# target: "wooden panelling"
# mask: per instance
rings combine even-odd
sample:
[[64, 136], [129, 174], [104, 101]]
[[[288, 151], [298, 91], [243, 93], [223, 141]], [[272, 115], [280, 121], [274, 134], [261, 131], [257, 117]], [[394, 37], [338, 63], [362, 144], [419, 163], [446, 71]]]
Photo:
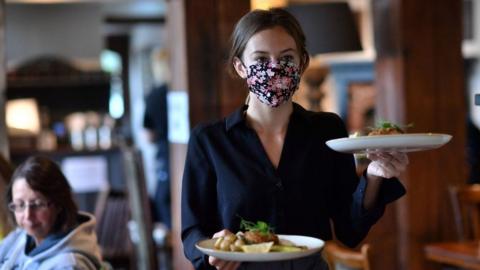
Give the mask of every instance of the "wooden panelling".
[[[171, 88], [175, 91], [187, 91], [189, 96], [189, 112], [191, 129], [198, 124], [220, 118], [228, 114], [243, 103], [246, 93], [245, 88], [240, 81], [232, 78], [226, 71], [226, 60], [230, 46], [229, 37], [237, 20], [249, 11], [249, 1], [225, 0], [170, 0], [168, 4], [167, 26], [170, 32], [170, 48], [172, 56], [172, 81]], [[171, 153], [172, 225], [173, 269], [191, 269], [191, 265], [184, 255], [180, 235], [181, 228], [180, 211], [181, 183], [187, 146], [182, 144], [171, 144], [170, 149]]]
[[220, 38], [217, 32], [218, 26], [216, 0], [197, 1], [193, 0], [185, 0], [187, 52], [188, 88], [190, 103], [190, 120], [192, 127], [201, 122], [214, 119], [219, 115], [219, 107], [220, 103], [219, 94], [217, 87], [218, 80], [221, 75], [217, 67], [219, 58], [219, 46]]
[[[462, 1], [450, 0], [441, 1], [429, 0], [422, 1], [408, 0], [374, 0], [373, 7], [377, 51], [376, 74], [379, 98], [377, 108], [382, 118], [403, 123], [415, 123], [409, 132], [430, 132], [447, 133], [453, 135], [453, 140], [441, 149], [410, 154], [410, 164], [402, 180], [407, 188], [407, 196], [397, 203], [396, 216], [398, 245], [388, 252], [398, 250], [397, 256], [396, 269], [423, 270], [433, 267], [424, 260], [423, 247], [428, 242], [451, 239], [453, 235], [452, 215], [448, 200], [447, 186], [453, 184], [466, 182], [465, 157], [465, 123], [466, 107], [464, 96], [463, 58], [461, 52], [461, 39], [462, 35], [461, 18]], [[383, 269], [392, 269], [391, 265], [385, 264]], [[380, 243], [384, 239], [376, 239]]]
[[380, 270], [385, 269], [394, 270], [399, 269], [397, 264], [398, 242], [398, 238], [397, 231], [398, 233], [397, 212], [397, 204], [395, 204], [388, 206], [384, 215], [377, 224], [374, 225], [370, 231], [366, 239], [362, 243], [370, 244], [370, 266], [372, 270]]
[[187, 40], [188, 86], [190, 101], [190, 121], [193, 126], [199, 123], [220, 118], [228, 114], [242, 103], [246, 93], [240, 81], [232, 79], [226, 71], [228, 53], [230, 45], [229, 37], [235, 23], [239, 18], [249, 11], [249, 1], [232, 1], [211, 0], [197, 1], [185, 1]]
[[237, 76], [233, 76], [228, 73], [229, 65], [227, 61], [231, 45], [230, 40], [230, 36], [236, 23], [239, 19], [242, 16], [249, 11], [249, 1], [222, 1], [218, 1], [219, 16], [220, 22], [218, 26], [219, 30], [219, 35], [222, 42], [220, 42], [220, 54], [217, 68], [221, 71], [222, 76], [219, 78], [218, 87], [220, 94], [220, 115], [225, 116], [229, 114], [240, 106], [245, 101], [248, 91], [245, 81]]

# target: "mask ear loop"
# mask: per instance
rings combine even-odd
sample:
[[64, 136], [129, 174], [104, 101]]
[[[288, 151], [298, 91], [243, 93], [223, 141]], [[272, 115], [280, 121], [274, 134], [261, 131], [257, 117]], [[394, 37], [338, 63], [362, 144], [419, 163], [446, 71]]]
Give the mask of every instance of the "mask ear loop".
[[248, 107], [250, 100], [250, 92], [248, 92], [248, 93], [245, 100], [245, 105], [247, 105]]

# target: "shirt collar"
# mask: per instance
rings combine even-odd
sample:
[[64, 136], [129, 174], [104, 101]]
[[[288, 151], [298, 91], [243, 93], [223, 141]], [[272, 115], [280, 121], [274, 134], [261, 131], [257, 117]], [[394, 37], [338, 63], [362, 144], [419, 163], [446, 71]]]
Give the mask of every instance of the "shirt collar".
[[[225, 121], [226, 127], [226, 131], [228, 131], [235, 126], [240, 123], [246, 122], [245, 121], [245, 112], [248, 108], [248, 104], [247, 106], [246, 104], [241, 107], [228, 116], [226, 117]], [[299, 117], [306, 120], [308, 119], [308, 111], [307, 111], [297, 103], [293, 102], [293, 107], [292, 116]]]
[[248, 105], [244, 104], [244, 105], [233, 112], [233, 113], [226, 117], [225, 122], [226, 126], [226, 130], [228, 131], [233, 127], [238, 124], [245, 121], [245, 114], [244, 114], [248, 107]]

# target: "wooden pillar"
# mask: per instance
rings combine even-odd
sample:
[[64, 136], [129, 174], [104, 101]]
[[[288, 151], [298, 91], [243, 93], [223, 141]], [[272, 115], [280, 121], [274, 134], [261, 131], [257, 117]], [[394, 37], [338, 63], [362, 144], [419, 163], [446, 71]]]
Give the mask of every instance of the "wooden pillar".
[[[395, 204], [395, 215], [397, 246], [393, 246], [382, 252], [395, 252], [397, 257], [396, 268], [386, 264], [381, 269], [402, 269], [415, 270], [438, 269], [424, 259], [423, 246], [428, 242], [454, 239], [452, 214], [447, 192], [448, 185], [466, 183], [465, 137], [466, 129], [465, 124], [466, 110], [463, 67], [463, 58], [461, 52], [462, 28], [462, 1], [454, 0], [437, 1], [433, 0], [372, 0], [373, 9], [375, 44], [377, 53], [376, 68], [376, 86], [379, 92], [377, 109], [381, 118], [405, 124], [413, 123], [414, 127], [408, 132], [432, 132], [452, 134], [453, 140], [441, 149], [409, 154], [410, 164], [402, 179], [407, 189], [407, 195]], [[383, 239], [372, 240], [374, 245]]]
[[227, 59], [230, 47], [229, 38], [235, 24], [239, 18], [249, 11], [249, 1], [221, 0], [206, 0], [202, 1], [188, 0], [185, 2], [187, 43], [188, 81], [188, 89], [190, 100], [190, 117], [192, 126], [202, 122], [218, 119], [230, 113], [242, 103], [247, 95], [241, 80], [234, 80], [227, 72]]
[[7, 129], [5, 119], [6, 89], [6, 67], [5, 48], [6, 44], [5, 35], [5, 0], [0, 0], [0, 62], [0, 122], [0, 152], [4, 157], [8, 158], [9, 154], [9, 148], [7, 134]]
[[[192, 128], [199, 123], [220, 119], [242, 104], [246, 95], [245, 89], [241, 81], [232, 79], [226, 72], [226, 60], [229, 48], [229, 37], [237, 20], [249, 11], [249, 1], [225, 0], [168, 0], [167, 24], [172, 63], [172, 91], [187, 91], [189, 98], [189, 108], [190, 124]], [[172, 195], [172, 221], [173, 269], [192, 269], [190, 264], [183, 255], [183, 249], [180, 237], [180, 210], [181, 183], [187, 146], [183, 144], [172, 144], [170, 147]]]
[[[167, 2], [168, 6], [166, 16], [166, 25], [168, 33], [168, 45], [171, 57], [171, 70], [172, 72], [171, 83], [169, 91], [187, 91], [187, 82], [186, 45], [184, 0], [172, 0]], [[172, 228], [171, 235], [172, 249], [172, 269], [192, 269], [191, 263], [184, 257], [180, 234], [181, 223], [180, 214], [181, 187], [183, 170], [187, 148], [185, 144], [172, 143], [170, 146], [170, 170], [171, 192]]]

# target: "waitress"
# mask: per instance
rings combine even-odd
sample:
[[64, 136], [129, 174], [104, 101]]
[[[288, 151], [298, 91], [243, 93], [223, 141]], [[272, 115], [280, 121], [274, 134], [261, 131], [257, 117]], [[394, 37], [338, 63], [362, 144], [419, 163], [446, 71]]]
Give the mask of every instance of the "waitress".
[[249, 90], [248, 103], [223, 120], [195, 127], [190, 139], [184, 173], [182, 195], [182, 237], [186, 256], [197, 269], [328, 269], [326, 263], [317, 255], [290, 261], [258, 263], [239, 263], [206, 256], [195, 248], [195, 243], [203, 239], [227, 235], [239, 230], [240, 217], [253, 221], [262, 220], [270, 224], [278, 234], [306, 235], [327, 240], [334, 238], [330, 224], [332, 220], [336, 238], [345, 244], [352, 247], [358, 244], [382, 215], [386, 205], [405, 194], [405, 189], [395, 177], [399, 176], [408, 164], [408, 157], [403, 153], [382, 153], [368, 156], [372, 161], [359, 179], [356, 174], [353, 155], [335, 152], [324, 145], [327, 140], [348, 136], [343, 122], [336, 114], [324, 112], [316, 113], [308, 111], [292, 101], [292, 97], [309, 62], [309, 56], [305, 46], [305, 36], [296, 19], [284, 9], [272, 9], [267, 11], [255, 10], [242, 17], [234, 29], [229, 63], [234, 73], [244, 79]]

